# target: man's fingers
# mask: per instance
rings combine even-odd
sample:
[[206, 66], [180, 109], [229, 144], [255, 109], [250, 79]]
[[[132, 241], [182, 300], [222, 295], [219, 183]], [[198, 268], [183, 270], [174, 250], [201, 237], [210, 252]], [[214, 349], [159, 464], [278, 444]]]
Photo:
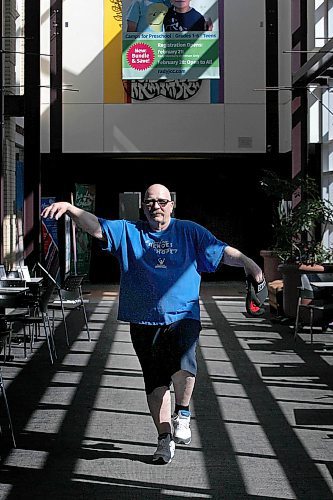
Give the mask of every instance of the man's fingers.
[[64, 208], [60, 208], [56, 211], [55, 215], [55, 219], [57, 220], [65, 213], [65, 209]]
[[41, 215], [44, 219], [45, 218], [49, 217], [50, 209], [51, 211], [51, 206], [47, 206], [49, 207], [44, 208], [42, 212], [41, 211]]
[[57, 220], [65, 213], [66, 209], [59, 204], [55, 203], [43, 209], [41, 216], [44, 218], [49, 218], [53, 219], [54, 218]]
[[267, 297], [267, 289], [266, 282], [264, 278], [259, 282], [252, 276], [248, 275], [246, 279], [247, 294], [246, 297], [246, 310], [250, 316], [262, 316], [265, 312], [264, 302]]
[[49, 207], [44, 208], [41, 214], [42, 217], [47, 218], [53, 218], [55, 212], [53, 203], [52, 205], [48, 206]]
[[261, 281], [256, 281], [256, 279], [252, 276], [247, 276], [247, 287], [249, 295], [251, 299], [256, 305], [261, 306], [264, 302], [268, 296], [268, 291], [266, 281], [264, 277]]

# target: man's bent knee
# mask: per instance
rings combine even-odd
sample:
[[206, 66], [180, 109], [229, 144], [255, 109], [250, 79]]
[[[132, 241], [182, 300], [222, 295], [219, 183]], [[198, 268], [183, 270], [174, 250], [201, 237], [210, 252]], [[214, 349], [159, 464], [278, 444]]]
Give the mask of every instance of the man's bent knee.
[[163, 395], [168, 391], [170, 390], [170, 386], [162, 385], [164, 386], [152, 387], [146, 389], [146, 393], [147, 397], [151, 397], [149, 396], [155, 397], [161, 394], [162, 393]]

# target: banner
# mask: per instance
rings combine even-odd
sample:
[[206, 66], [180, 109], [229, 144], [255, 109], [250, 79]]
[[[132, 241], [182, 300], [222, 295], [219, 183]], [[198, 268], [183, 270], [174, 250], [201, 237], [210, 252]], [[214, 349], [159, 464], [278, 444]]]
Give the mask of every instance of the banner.
[[[177, 74], [173, 78], [153, 80], [146, 79], [126, 80], [122, 79], [122, 15], [127, 28], [126, 12], [129, 8], [131, 0], [104, 0], [104, 104], [146, 103], [149, 99], [151, 104], [165, 102], [176, 105], [178, 100], [189, 99], [196, 103], [224, 103], [224, 48], [223, 44], [224, 34], [224, 0], [219, 0], [213, 7], [213, 11], [217, 4], [218, 13], [217, 18], [209, 9], [205, 14], [205, 18], [212, 19], [214, 29], [218, 27], [219, 39], [219, 68], [220, 78], [208, 80], [194, 80], [178, 79]], [[198, 0], [193, 1], [193, 6]], [[198, 8], [200, 11], [201, 3]]]
[[[77, 273], [89, 275], [90, 262], [91, 256], [91, 236], [78, 227], [76, 227], [76, 238], [77, 260]], [[95, 198], [96, 190], [95, 185], [85, 184], [75, 184], [75, 205], [85, 211], [93, 213], [95, 210]]]
[[216, 79], [220, 78], [219, 65], [219, 28], [217, 0], [187, 0], [183, 0], [180, 4], [178, 0], [162, 0], [158, 1], [134, 0], [126, 7], [126, 0], [123, 1], [123, 13], [122, 34], [123, 38], [122, 57], [122, 73], [123, 79], [211, 79]]
[[[60, 283], [60, 271], [59, 256], [58, 233], [58, 227], [57, 220], [48, 218], [47, 219], [43, 218], [41, 224], [42, 248], [43, 257], [44, 261], [43, 263], [48, 272], [52, 275], [57, 282]], [[56, 202], [56, 197], [41, 197], [41, 210], [52, 204]]]

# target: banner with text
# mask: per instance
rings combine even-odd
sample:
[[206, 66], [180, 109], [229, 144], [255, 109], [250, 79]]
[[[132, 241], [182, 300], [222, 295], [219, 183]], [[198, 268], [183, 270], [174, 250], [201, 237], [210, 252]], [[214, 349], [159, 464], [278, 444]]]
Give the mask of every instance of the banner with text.
[[124, 0], [123, 5], [123, 17], [122, 78], [128, 80], [135, 79], [216, 79], [220, 78], [219, 63], [219, 33], [218, 4], [217, 0], [192, 0], [190, 6], [190, 0], [163, 0], [152, 1], [142, 0], [133, 0], [129, 3]]
[[[42, 218], [41, 223], [42, 248], [43, 264], [49, 273], [55, 278], [58, 283], [60, 283], [60, 269], [59, 254], [58, 231], [58, 223], [56, 219]], [[41, 197], [41, 210], [56, 202], [56, 197]]]
[[[85, 274], [89, 275], [90, 262], [91, 256], [91, 236], [80, 228], [76, 226], [76, 239], [77, 261], [77, 272], [80, 274]], [[95, 209], [95, 202], [96, 190], [95, 185], [85, 184], [75, 184], [75, 205], [80, 208], [88, 212], [93, 213]]]

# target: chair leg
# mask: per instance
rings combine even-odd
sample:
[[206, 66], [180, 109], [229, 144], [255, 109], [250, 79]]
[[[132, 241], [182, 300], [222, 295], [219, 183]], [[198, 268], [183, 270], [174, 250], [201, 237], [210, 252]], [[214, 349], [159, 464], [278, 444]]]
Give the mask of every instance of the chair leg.
[[43, 312], [43, 321], [45, 333], [46, 338], [49, 352], [51, 363], [52, 365], [54, 362], [52, 351], [52, 347], [50, 337], [51, 333], [48, 330], [48, 328], [45, 317], [45, 315]]
[[50, 319], [47, 313], [46, 315], [45, 313], [44, 318], [47, 323], [50, 334], [50, 340], [53, 350], [54, 358], [57, 359], [57, 355], [55, 343], [55, 337], [52, 331], [50, 321]]
[[36, 325], [32, 325], [31, 331], [30, 334], [30, 351], [31, 355], [33, 351], [34, 338], [34, 334], [35, 328]]
[[13, 323], [10, 323], [9, 332], [8, 341], [8, 345], [7, 354], [5, 358], [4, 359], [4, 363], [5, 363], [7, 358], [10, 359], [11, 355], [11, 349], [12, 339]]
[[313, 310], [314, 309], [310, 308], [310, 342], [312, 346], [313, 342], [313, 319], [314, 313], [313, 315]]
[[32, 336], [30, 338], [30, 347], [32, 353], [34, 343], [37, 338], [37, 329], [38, 325], [37, 323], [33, 325], [32, 326]]
[[80, 285], [79, 289], [79, 293], [81, 304], [83, 311], [86, 328], [88, 337], [88, 340], [91, 341], [90, 331], [89, 328], [86, 311], [84, 303], [82, 291], [82, 287]]
[[4, 336], [3, 341], [3, 364], [5, 364], [6, 360], [7, 351], [7, 347], [8, 337], [6, 336]]
[[53, 308], [52, 315], [52, 332], [54, 336], [55, 327], [54, 324], [55, 326], [55, 311]]
[[86, 310], [83, 302], [82, 308], [85, 322], [88, 338], [89, 341], [91, 341], [91, 339], [89, 327], [87, 317]]
[[[27, 351], [26, 346], [27, 342], [26, 341], [27, 338], [26, 333], [26, 327], [24, 324], [23, 329], [23, 337], [24, 353], [24, 358], [28, 357], [27, 356]], [[31, 327], [29, 323], [29, 335], [31, 335]]]
[[65, 333], [66, 341], [68, 348], [70, 344], [69, 342], [69, 338], [67, 324], [65, 316], [65, 312], [62, 300], [61, 301], [61, 307], [63, 320]]
[[0, 388], [5, 404], [6, 411], [8, 419], [9, 425], [10, 430], [13, 444], [14, 448], [16, 448], [16, 443], [13, 429], [10, 411], [9, 408], [8, 402], [5, 389], [4, 386], [1, 368], [0, 369]]
[[9, 345], [9, 341], [10, 329], [8, 331], [8, 335], [6, 335], [7, 331], [7, 328], [3, 337], [3, 364], [7, 363], [6, 362], [7, 356], [7, 350]]
[[299, 298], [297, 306], [296, 319], [295, 318], [294, 335], [294, 341], [296, 341], [298, 333], [299, 319], [300, 314], [300, 310], [301, 298]]

